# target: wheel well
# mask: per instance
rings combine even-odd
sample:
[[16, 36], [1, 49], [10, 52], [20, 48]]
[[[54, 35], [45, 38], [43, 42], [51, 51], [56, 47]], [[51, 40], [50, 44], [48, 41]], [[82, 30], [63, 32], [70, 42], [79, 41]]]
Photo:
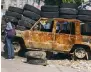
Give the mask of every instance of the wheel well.
[[88, 45], [76, 44], [72, 47], [72, 48], [70, 52], [71, 53], [73, 53], [76, 48], [78, 47], [82, 47], [88, 52], [90, 52], [90, 47]]

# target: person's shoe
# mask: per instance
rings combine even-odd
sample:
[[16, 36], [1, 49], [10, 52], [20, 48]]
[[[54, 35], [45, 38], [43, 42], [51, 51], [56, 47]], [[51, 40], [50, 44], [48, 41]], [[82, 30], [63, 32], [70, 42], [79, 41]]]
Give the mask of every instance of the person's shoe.
[[16, 57], [11, 57], [13, 59]]
[[13, 59], [9, 59], [7, 60], [11, 60]]
[[11, 58], [7, 58], [5, 59], [12, 60], [12, 58]]

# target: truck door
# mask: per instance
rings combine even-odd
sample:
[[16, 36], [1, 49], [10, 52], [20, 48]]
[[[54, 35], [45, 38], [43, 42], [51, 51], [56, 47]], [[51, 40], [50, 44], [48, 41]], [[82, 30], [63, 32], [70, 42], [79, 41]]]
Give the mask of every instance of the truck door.
[[[48, 49], [52, 49], [52, 42], [53, 38], [52, 31], [53, 26], [52, 28], [53, 24], [52, 21], [50, 25], [50, 23], [48, 23], [44, 25], [43, 25], [40, 23], [36, 24], [33, 28], [33, 29], [30, 33], [31, 37], [30, 44], [31, 42], [31, 47], [34, 48], [39, 48]], [[48, 26], [47, 28], [47, 24], [49, 24]]]
[[54, 50], [59, 51], [70, 51], [72, 44], [74, 44], [75, 40], [74, 39], [75, 35], [74, 37], [75, 31], [75, 24], [71, 22], [58, 22], [57, 20], [56, 25], [56, 30], [55, 37], [54, 48], [53, 46]]

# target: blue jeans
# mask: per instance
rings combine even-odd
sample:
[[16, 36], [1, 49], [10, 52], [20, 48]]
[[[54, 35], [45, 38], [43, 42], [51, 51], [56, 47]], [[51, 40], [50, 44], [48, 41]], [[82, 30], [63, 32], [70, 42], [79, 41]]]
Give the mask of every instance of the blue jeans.
[[7, 51], [8, 55], [8, 58], [10, 58], [14, 57], [14, 49], [12, 43], [12, 39], [14, 38], [10, 37], [7, 37], [6, 35], [5, 41], [5, 45], [7, 49], [8, 53]]

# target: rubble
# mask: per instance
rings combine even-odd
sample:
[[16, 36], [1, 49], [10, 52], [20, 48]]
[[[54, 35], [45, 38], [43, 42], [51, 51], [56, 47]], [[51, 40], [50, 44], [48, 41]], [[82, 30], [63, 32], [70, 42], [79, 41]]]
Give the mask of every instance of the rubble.
[[52, 62], [51, 63], [51, 64], [54, 63], [56, 65], [64, 66], [65, 67], [69, 67], [77, 70], [77, 72], [91, 72], [91, 60], [86, 61], [88, 60], [76, 60], [78, 61], [69, 60], [65, 59], [67, 60], [48, 60], [48, 63]]

